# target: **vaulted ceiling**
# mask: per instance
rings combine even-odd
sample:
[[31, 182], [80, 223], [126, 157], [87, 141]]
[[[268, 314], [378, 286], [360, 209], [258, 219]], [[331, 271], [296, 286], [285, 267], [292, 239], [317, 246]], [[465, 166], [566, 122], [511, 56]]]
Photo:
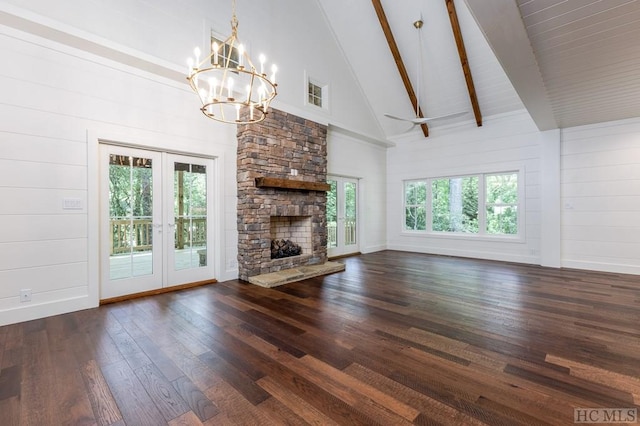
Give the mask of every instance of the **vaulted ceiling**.
[[[640, 0], [454, 0], [481, 112], [485, 118], [526, 108], [541, 131], [640, 116]], [[437, 116], [463, 111], [470, 112], [464, 116], [429, 123], [432, 128], [457, 123], [476, 124], [449, 17], [445, 0], [380, 1], [425, 116]], [[415, 113], [394, 62], [371, 0], [317, 0], [385, 135], [392, 139], [406, 131], [411, 125], [386, 118], [384, 113], [411, 118]], [[424, 21], [421, 37], [422, 55], [418, 52], [419, 36], [412, 23], [421, 17]], [[422, 57], [422, 75], [418, 79], [418, 60]], [[417, 126], [411, 132], [412, 136], [422, 134]]]

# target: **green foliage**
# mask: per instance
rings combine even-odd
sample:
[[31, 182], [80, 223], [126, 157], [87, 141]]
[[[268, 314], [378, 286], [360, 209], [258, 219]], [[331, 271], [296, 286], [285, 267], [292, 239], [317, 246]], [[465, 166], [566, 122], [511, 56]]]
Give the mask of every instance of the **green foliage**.
[[131, 167], [128, 165], [119, 165], [111, 164], [109, 170], [109, 205], [111, 217], [126, 217], [130, 216], [139, 217], [151, 216], [152, 212], [152, 187], [151, 168], [141, 167]]
[[328, 182], [330, 185], [330, 189], [327, 193], [327, 202], [326, 211], [327, 221], [331, 223], [337, 222], [337, 182], [333, 180], [329, 180]]
[[405, 183], [405, 229], [410, 230], [426, 230], [426, 213], [427, 183], [424, 181], [414, 181]]
[[487, 226], [486, 231], [490, 234], [502, 234], [513, 235], [518, 233], [518, 217], [517, 213], [518, 193], [518, 177], [517, 173], [509, 173], [511, 174], [490, 175], [485, 177], [486, 183], [486, 222]]
[[449, 232], [478, 233], [478, 176], [471, 176], [471, 177], [444, 179], [437, 179], [432, 181], [432, 231]]

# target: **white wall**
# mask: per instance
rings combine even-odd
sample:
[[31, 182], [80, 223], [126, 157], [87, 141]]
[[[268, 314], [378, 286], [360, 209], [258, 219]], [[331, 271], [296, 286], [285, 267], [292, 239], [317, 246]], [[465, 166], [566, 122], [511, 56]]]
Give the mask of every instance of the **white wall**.
[[[485, 118], [483, 126], [479, 128], [473, 124], [446, 129], [441, 127], [432, 129], [428, 138], [419, 137], [397, 142], [397, 146], [388, 150], [387, 172], [388, 238], [387, 243], [389, 249], [530, 263], [540, 263], [542, 226], [541, 221], [541, 144], [545, 140], [525, 111], [508, 115]], [[499, 241], [471, 236], [419, 235], [403, 232], [403, 180], [413, 179], [515, 170], [524, 170], [525, 186], [525, 237], [520, 241]]]
[[561, 155], [562, 173], [561, 179], [562, 201], [562, 242], [563, 266], [584, 269], [640, 274], [640, 118], [572, 128], [563, 131]]
[[[233, 129], [216, 124], [193, 113], [192, 96], [183, 86], [69, 47], [5, 27], [0, 27], [0, 46], [5, 64], [0, 72], [0, 85], [3, 96], [0, 112], [2, 119], [0, 131], [0, 198], [4, 200], [0, 207], [0, 324], [4, 324], [94, 306], [98, 303], [97, 236], [97, 185], [98, 181], [97, 154], [98, 138], [161, 149], [215, 157], [221, 173], [217, 189], [218, 224], [220, 239], [216, 247], [216, 277], [224, 280], [235, 276], [233, 268], [228, 269], [228, 258], [235, 259], [235, 240], [229, 231], [235, 228], [235, 166], [235, 137]], [[82, 208], [78, 210], [63, 210], [63, 198], [81, 199]], [[32, 302], [19, 303], [19, 291], [26, 288], [33, 290]]]
[[358, 136], [330, 126], [328, 133], [328, 174], [358, 179], [359, 211], [359, 237], [360, 252], [367, 253], [386, 249], [386, 148], [378, 145]]

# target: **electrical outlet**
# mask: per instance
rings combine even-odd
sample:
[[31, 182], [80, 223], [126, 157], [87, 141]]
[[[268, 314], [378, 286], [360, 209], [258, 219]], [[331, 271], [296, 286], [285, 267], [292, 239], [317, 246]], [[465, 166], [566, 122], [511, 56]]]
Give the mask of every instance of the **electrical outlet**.
[[26, 302], [30, 302], [32, 299], [32, 290], [30, 289], [21, 289], [20, 292], [20, 301], [21, 303]]

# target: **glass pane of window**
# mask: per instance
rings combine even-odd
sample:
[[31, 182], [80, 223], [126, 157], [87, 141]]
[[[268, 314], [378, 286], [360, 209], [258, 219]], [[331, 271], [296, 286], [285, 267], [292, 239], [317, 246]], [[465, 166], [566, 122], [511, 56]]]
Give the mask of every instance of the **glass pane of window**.
[[432, 230], [442, 232], [451, 232], [474, 233], [478, 232], [478, 176], [467, 177], [444, 179], [436, 179], [432, 181]]
[[152, 159], [111, 154], [109, 164], [109, 204], [111, 239], [110, 256], [110, 279], [119, 279], [152, 274], [153, 268], [152, 237], [152, 202], [153, 198], [152, 187]]
[[337, 247], [337, 182], [333, 180], [329, 180], [328, 182], [330, 185], [330, 189], [327, 193], [327, 204], [326, 211], [328, 235], [327, 240], [327, 248], [333, 248]]
[[344, 185], [345, 220], [344, 224], [345, 240], [345, 245], [353, 245], [357, 243], [356, 236], [356, 184], [352, 182], [345, 182]]
[[207, 265], [206, 251], [207, 247], [207, 193], [206, 166], [175, 162], [174, 167], [174, 185], [175, 255], [175, 270], [202, 267]]
[[505, 174], [488, 175], [485, 177], [486, 185], [486, 230], [488, 234], [499, 234], [514, 235], [518, 233], [518, 213], [517, 209], [518, 201], [518, 173], [507, 173]]
[[405, 230], [426, 230], [426, 209], [427, 187], [427, 183], [423, 181], [405, 182]]

